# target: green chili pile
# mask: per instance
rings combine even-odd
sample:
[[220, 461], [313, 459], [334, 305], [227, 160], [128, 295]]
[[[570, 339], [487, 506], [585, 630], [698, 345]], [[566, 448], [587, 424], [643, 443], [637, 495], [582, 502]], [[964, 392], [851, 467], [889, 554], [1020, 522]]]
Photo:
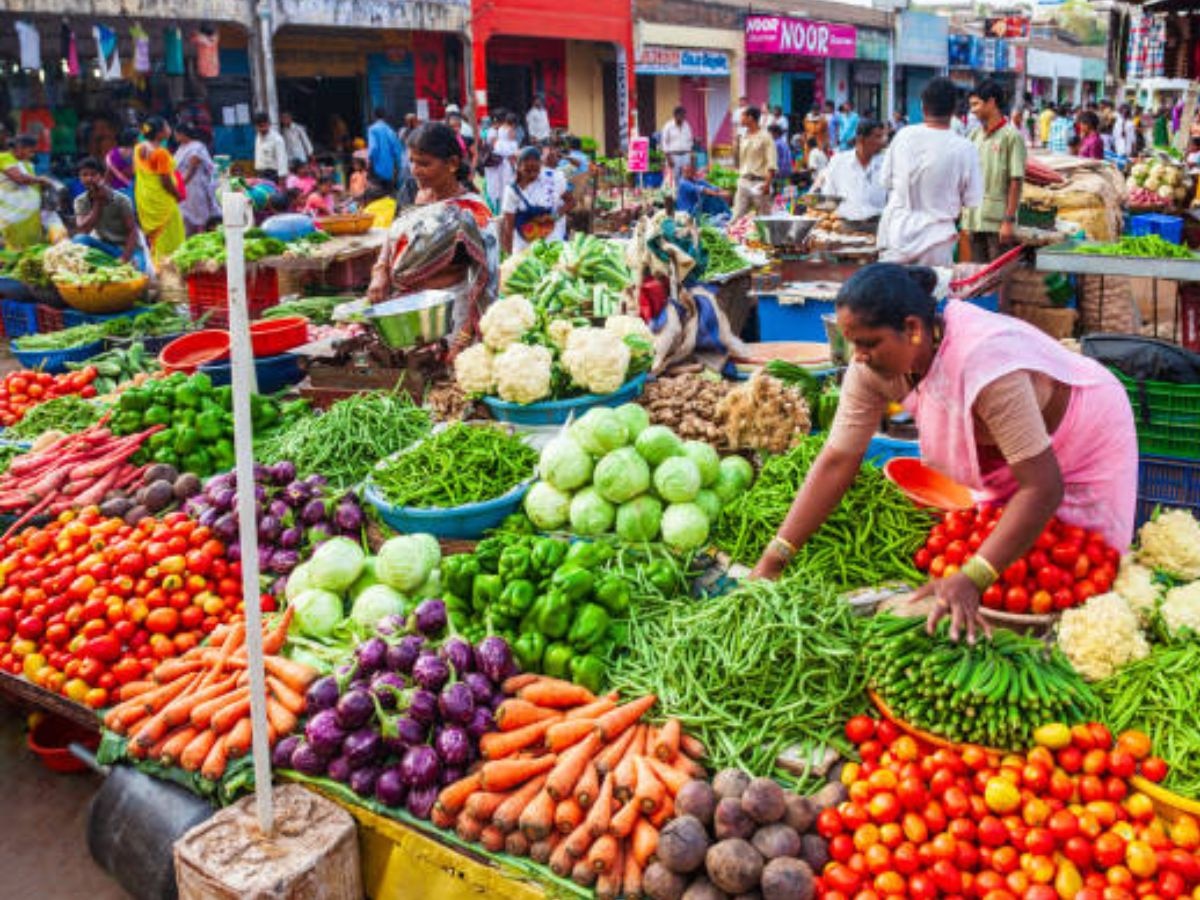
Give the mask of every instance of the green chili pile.
[[[847, 494], [825, 523], [800, 550], [791, 567], [826, 573], [839, 585], [853, 587], [879, 584], [891, 580], [909, 580], [917, 584], [925, 579], [913, 566], [913, 554], [921, 547], [936, 519], [930, 514], [915, 507], [877, 467], [863, 466]], [[823, 444], [823, 438], [806, 438], [788, 453], [768, 458], [752, 488], [724, 507], [714, 534], [714, 544], [741, 564], [754, 565], [780, 526]]]
[[707, 256], [705, 274], [711, 276], [728, 274], [746, 269], [748, 264], [737, 251], [734, 244], [719, 229], [706, 225], [700, 228], [700, 243]]
[[387, 501], [395, 505], [425, 508], [450, 508], [487, 501], [503, 496], [534, 475], [539, 453], [516, 436], [503, 429], [488, 426], [478, 427], [457, 422], [413, 449], [394, 457], [375, 470], [372, 479]]
[[1071, 252], [1081, 254], [1151, 258], [1169, 258], [1190, 259], [1197, 258], [1186, 246], [1172, 243], [1155, 234], [1136, 236], [1124, 236], [1115, 242], [1094, 244], [1086, 243], [1074, 248]]
[[29, 410], [23, 418], [6, 432], [7, 437], [19, 439], [33, 439], [48, 431], [75, 433], [83, 431], [97, 423], [106, 411], [106, 406], [72, 395], [68, 395], [41, 403]]

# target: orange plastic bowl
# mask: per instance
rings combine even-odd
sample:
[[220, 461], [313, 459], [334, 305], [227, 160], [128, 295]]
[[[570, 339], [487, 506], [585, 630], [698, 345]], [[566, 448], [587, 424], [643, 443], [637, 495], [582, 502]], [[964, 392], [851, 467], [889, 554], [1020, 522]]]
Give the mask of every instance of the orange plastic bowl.
[[190, 333], [179, 338], [166, 345], [159, 355], [159, 363], [167, 373], [179, 372], [192, 375], [203, 363], [215, 362], [229, 356], [230, 340], [227, 330], [208, 329]]
[[99, 745], [100, 737], [97, 732], [85, 729], [80, 725], [57, 716], [47, 714], [34, 725], [27, 737], [27, 746], [49, 770], [60, 773], [72, 773], [86, 770], [87, 766], [69, 751], [68, 744], [79, 743], [94, 753]]
[[254, 356], [274, 356], [284, 353], [308, 342], [308, 319], [301, 316], [292, 316], [276, 319], [270, 319], [253, 322], [250, 326], [250, 331]]
[[919, 506], [931, 507], [944, 511], [951, 511], [970, 508], [975, 504], [969, 489], [925, 465], [917, 458], [893, 458], [884, 465], [884, 473], [909, 499]]

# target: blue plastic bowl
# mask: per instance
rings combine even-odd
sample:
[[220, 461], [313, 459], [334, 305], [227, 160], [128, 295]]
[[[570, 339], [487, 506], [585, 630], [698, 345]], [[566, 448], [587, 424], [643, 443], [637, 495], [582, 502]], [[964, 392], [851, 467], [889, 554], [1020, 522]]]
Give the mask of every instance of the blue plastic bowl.
[[497, 421], [520, 425], [536, 426], [564, 424], [573, 413], [577, 418], [589, 409], [596, 407], [616, 407], [632, 400], [642, 393], [647, 379], [647, 374], [641, 374], [630, 380], [615, 392], [605, 395], [590, 394], [559, 401], [543, 401], [530, 404], [521, 404], [504, 401], [493, 397], [484, 397], [483, 402]]
[[11, 347], [13, 355], [26, 369], [40, 369], [52, 373], [61, 373], [67, 371], [66, 366], [67, 362], [82, 362], [102, 352], [104, 347], [104, 341], [94, 342], [63, 350], [45, 351], [23, 351], [16, 348], [15, 341]]
[[[294, 354], [286, 353], [273, 356], [255, 358], [255, 362], [258, 390], [259, 394], [273, 394], [304, 379], [299, 363], [299, 358]], [[226, 359], [221, 361], [201, 365], [200, 370], [208, 375], [214, 384], [219, 386], [229, 384], [232, 378], [232, 363]]]
[[904, 457], [909, 458], [920, 458], [919, 442], [894, 438], [884, 435], [876, 435], [870, 442], [865, 458], [867, 462], [881, 468], [889, 461], [894, 458]]
[[394, 507], [384, 499], [371, 481], [367, 483], [362, 495], [379, 513], [388, 526], [399, 533], [427, 533], [442, 539], [476, 539], [482, 537], [485, 531], [499, 526], [504, 519], [518, 510], [526, 493], [533, 482], [532, 477], [500, 497], [487, 501], [451, 508]]

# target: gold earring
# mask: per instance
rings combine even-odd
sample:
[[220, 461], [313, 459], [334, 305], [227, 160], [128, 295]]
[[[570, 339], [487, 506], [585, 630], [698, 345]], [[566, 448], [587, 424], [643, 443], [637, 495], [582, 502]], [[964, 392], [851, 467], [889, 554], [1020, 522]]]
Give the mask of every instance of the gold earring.
[[915, 334], [910, 337], [910, 343], [915, 346], [920, 344], [921, 340], [919, 334]]

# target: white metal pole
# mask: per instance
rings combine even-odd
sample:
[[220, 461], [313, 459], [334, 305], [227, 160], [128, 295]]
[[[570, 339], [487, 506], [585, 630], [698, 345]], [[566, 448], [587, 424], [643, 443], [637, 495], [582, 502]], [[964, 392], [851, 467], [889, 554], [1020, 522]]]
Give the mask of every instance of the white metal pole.
[[260, 597], [251, 397], [257, 388], [249, 328], [244, 249], [244, 231], [253, 224], [250, 201], [243, 193], [230, 191], [223, 196], [223, 219], [226, 238], [226, 260], [232, 371], [232, 396], [242, 581], [251, 701], [252, 745], [256, 791], [256, 808], [260, 829], [265, 836], [273, 832], [270, 754], [268, 734]]

